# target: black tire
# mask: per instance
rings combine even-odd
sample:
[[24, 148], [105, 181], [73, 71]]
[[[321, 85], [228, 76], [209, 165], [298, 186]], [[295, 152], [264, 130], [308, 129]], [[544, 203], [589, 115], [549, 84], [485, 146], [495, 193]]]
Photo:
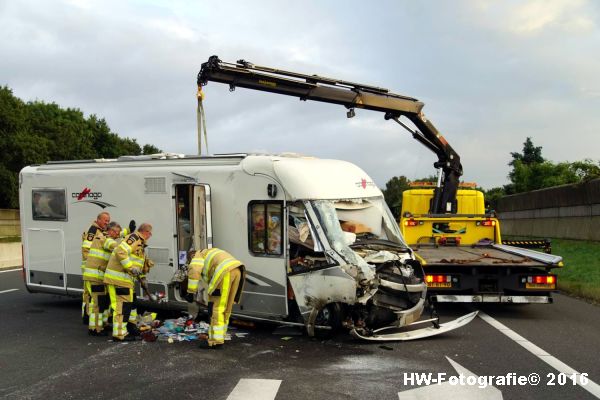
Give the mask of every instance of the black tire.
[[[315, 337], [322, 339], [329, 339], [342, 329], [342, 323], [344, 319], [344, 308], [338, 303], [330, 303], [320, 310], [315, 320]], [[318, 329], [316, 326], [328, 326], [332, 329]]]

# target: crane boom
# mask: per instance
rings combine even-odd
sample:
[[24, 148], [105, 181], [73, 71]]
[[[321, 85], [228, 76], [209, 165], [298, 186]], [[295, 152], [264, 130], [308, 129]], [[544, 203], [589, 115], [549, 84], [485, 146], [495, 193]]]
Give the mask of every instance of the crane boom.
[[[459, 156], [422, 112], [424, 104], [414, 98], [393, 93], [384, 88], [329, 78], [316, 75], [310, 75], [255, 65], [241, 59], [236, 64], [223, 62], [216, 56], [211, 56], [207, 62], [203, 63], [197, 78], [198, 87], [206, 85], [209, 81], [229, 84], [231, 92], [238, 87], [297, 97], [302, 100], [311, 100], [341, 105], [348, 109], [348, 117], [354, 116], [354, 108], [383, 112], [385, 119], [392, 119], [409, 131], [415, 139], [437, 155], [438, 159], [433, 165], [440, 172], [430, 212], [434, 214], [456, 212], [456, 193], [462, 170]], [[417, 129], [412, 129], [399, 119], [404, 117], [412, 122]]]

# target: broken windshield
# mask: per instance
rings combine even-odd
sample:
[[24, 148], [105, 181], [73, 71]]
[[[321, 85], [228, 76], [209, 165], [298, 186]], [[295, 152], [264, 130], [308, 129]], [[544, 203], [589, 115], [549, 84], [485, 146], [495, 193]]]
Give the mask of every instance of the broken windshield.
[[386, 240], [402, 246], [407, 247], [398, 226], [382, 196], [368, 199], [356, 199], [329, 201], [312, 201], [313, 205], [317, 203], [322, 204], [329, 203], [333, 209], [334, 216], [339, 222], [340, 227], [342, 231], [371, 239]]
[[316, 213], [330, 245], [335, 251], [343, 255], [346, 260], [357, 265], [363, 264], [364, 260], [357, 255], [349, 246], [363, 238], [370, 240], [379, 240], [391, 242], [402, 247], [408, 247], [404, 241], [399, 229], [382, 197], [365, 199], [329, 200], [314, 200], [309, 202]]

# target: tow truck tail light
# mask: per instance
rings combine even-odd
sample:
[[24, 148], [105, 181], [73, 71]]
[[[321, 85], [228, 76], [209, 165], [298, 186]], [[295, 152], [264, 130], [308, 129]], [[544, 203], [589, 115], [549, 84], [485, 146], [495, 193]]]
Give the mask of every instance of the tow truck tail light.
[[439, 275], [435, 274], [437, 275], [425, 275], [425, 281], [427, 284], [434, 283], [451, 283], [452, 281], [452, 275]]
[[557, 275], [531, 275], [529, 276], [525, 276], [521, 278], [521, 283], [525, 284], [526, 288], [530, 288], [535, 289], [537, 288], [542, 289], [546, 288], [548, 289], [552, 289], [556, 288], [557, 280]]
[[478, 220], [476, 224], [480, 226], [485, 226], [492, 227], [496, 225], [496, 221], [494, 220], [489, 220], [489, 219], [487, 220], [479, 221]]
[[418, 226], [419, 224], [419, 222], [413, 219], [408, 219], [410, 220], [405, 220], [404, 223], [405, 226], [410, 227]]

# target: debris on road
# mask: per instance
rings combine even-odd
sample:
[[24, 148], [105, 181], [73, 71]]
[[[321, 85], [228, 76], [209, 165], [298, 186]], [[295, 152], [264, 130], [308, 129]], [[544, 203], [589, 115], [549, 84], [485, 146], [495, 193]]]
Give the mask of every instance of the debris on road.
[[[200, 340], [206, 340], [208, 336], [209, 324], [203, 321], [195, 322], [193, 317], [190, 316], [180, 317], [176, 319], [167, 319], [163, 321], [158, 320], [156, 313], [146, 312], [138, 317], [137, 326], [141, 333], [142, 340], [146, 342], [165, 341], [169, 343]], [[237, 332], [236, 328], [229, 328], [232, 332], [226, 334], [225, 340], [230, 340], [233, 336], [241, 338], [246, 338], [249, 332]]]

